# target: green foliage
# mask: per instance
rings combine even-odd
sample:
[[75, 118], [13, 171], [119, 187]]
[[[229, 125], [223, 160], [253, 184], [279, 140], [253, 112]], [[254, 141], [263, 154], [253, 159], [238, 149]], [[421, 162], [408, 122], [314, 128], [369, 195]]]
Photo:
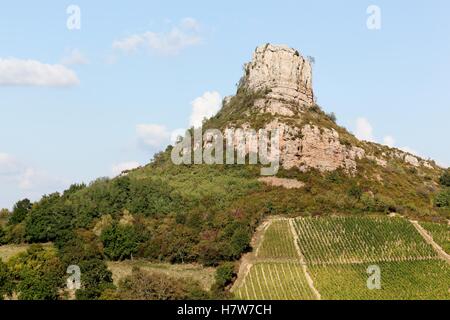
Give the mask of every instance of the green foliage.
[[440, 208], [449, 208], [450, 206], [450, 188], [447, 188], [443, 190], [436, 195], [435, 202], [436, 206]]
[[232, 282], [234, 277], [236, 276], [234, 263], [230, 262], [224, 262], [217, 267], [215, 277], [215, 281], [216, 285], [220, 288], [224, 288]]
[[113, 260], [121, 260], [129, 258], [135, 253], [137, 252], [138, 246], [138, 239], [137, 235], [133, 226], [127, 225], [121, 225], [116, 223], [109, 227], [104, 230], [103, 231], [100, 238], [104, 246], [104, 252], [106, 256]]
[[135, 268], [131, 275], [121, 280], [119, 284], [118, 294], [120, 299], [129, 300], [197, 300], [208, 299], [208, 293], [204, 291], [198, 283], [188, 279], [176, 279], [166, 275], [157, 273], [148, 273]]
[[238, 227], [231, 238], [230, 246], [231, 248], [231, 257], [236, 258], [237, 258], [243, 253], [248, 250], [250, 246], [251, 234], [247, 228], [243, 227]]
[[1, 225], [0, 226], [0, 245], [7, 243], [6, 238], [6, 233], [4, 229], [3, 229]]
[[22, 253], [15, 257], [11, 258], [8, 264], [13, 275], [16, 285], [15, 290], [17, 291], [19, 299], [24, 300], [54, 300], [58, 299], [58, 291], [64, 284], [64, 268], [55, 251], [51, 249], [46, 249], [39, 245], [33, 245], [26, 252]]
[[5, 296], [11, 295], [13, 290], [13, 281], [12, 275], [7, 265], [0, 260], [0, 300], [3, 300]]
[[32, 208], [32, 204], [30, 200], [26, 199], [19, 201], [15, 204], [11, 215], [8, 221], [8, 225], [13, 225], [21, 223], [27, 216]]
[[439, 182], [440, 182], [441, 185], [446, 187], [450, 187], [450, 168], [449, 168], [447, 169], [446, 169], [440, 178]]
[[358, 200], [360, 200], [363, 194], [363, 191], [361, 187], [355, 184], [353, 184], [348, 191], [348, 194], [349, 196]]
[[81, 280], [82, 288], [76, 291], [76, 298], [79, 300], [91, 300], [98, 299], [102, 294], [106, 290], [114, 288], [114, 286], [112, 283], [112, 273], [107, 268], [105, 262], [96, 258], [88, 260], [84, 260], [79, 263], [79, 265], [81, 272]]

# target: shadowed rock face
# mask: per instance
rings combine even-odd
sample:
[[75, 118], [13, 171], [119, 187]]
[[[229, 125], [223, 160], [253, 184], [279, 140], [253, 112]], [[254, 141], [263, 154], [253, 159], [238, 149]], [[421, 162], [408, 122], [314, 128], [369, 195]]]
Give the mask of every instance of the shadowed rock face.
[[274, 45], [268, 44], [258, 47], [254, 53], [252, 61], [245, 65], [245, 73], [242, 85], [252, 90], [271, 89], [270, 98], [277, 100], [281, 100], [303, 106], [303, 105], [310, 106], [314, 104], [314, 98], [312, 86], [312, 70], [310, 62], [301, 55], [295, 50], [286, 46]]

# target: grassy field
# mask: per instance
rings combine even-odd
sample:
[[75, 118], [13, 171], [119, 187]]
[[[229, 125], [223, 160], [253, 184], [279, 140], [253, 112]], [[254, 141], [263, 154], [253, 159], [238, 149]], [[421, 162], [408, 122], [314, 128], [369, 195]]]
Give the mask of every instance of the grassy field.
[[[17, 245], [13, 244], [15, 245], [6, 245], [0, 246], [0, 258], [3, 262], [7, 262], [9, 259], [18, 254], [24, 252], [28, 249], [30, 245], [26, 244], [21, 244]], [[52, 246], [51, 242], [46, 244], [43, 244], [44, 247], [48, 247]]]
[[315, 297], [308, 285], [301, 265], [297, 262], [282, 262], [280, 263], [268, 262], [254, 264], [246, 276], [244, 284], [235, 292], [236, 298], [247, 300], [261, 299], [274, 300], [313, 300]]
[[[299, 218], [290, 220], [294, 227], [292, 232], [288, 220], [274, 220], [266, 230], [252, 267], [233, 290], [237, 299], [297, 299], [302, 300], [315, 299], [314, 288], [323, 299], [378, 300], [445, 299], [450, 301], [450, 265], [439, 258], [433, 247], [426, 242], [412, 224], [404, 218], [379, 217], [323, 217], [319, 218]], [[426, 224], [422, 224], [444, 248], [448, 240], [448, 230], [445, 225]], [[367, 284], [371, 274], [367, 272], [370, 265], [379, 267], [381, 288], [370, 290]], [[304, 269], [301, 263], [301, 258], [296, 249], [294, 239], [297, 239], [298, 248], [305, 261]]]
[[263, 240], [257, 252], [256, 256], [261, 259], [268, 258], [284, 258], [286, 259], [291, 258], [295, 259], [299, 257], [298, 256], [296, 251], [292, 234], [290, 230], [289, 224], [289, 220], [274, 220], [267, 229], [264, 234]]
[[19, 244], [21, 245], [8, 245], [0, 246], [0, 259], [5, 262], [9, 260], [12, 257], [22, 252], [25, 252], [29, 246], [30, 245], [23, 244]]
[[435, 242], [448, 254], [450, 254], [450, 225], [446, 224], [442, 224], [427, 222], [420, 222], [420, 225], [427, 230], [427, 231], [432, 237]]
[[215, 268], [206, 268], [199, 265], [185, 264], [174, 265], [166, 263], [154, 263], [141, 260], [129, 261], [113, 262], [108, 262], [107, 264], [109, 269], [113, 274], [114, 283], [116, 284], [124, 277], [131, 275], [133, 267], [137, 267], [144, 271], [155, 272], [165, 274], [175, 278], [189, 278], [198, 281], [205, 290], [209, 290], [214, 282]]

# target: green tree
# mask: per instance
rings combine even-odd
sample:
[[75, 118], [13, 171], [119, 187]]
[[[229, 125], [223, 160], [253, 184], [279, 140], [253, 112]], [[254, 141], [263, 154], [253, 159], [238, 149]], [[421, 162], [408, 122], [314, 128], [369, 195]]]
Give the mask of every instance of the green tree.
[[231, 241], [230, 245], [232, 250], [231, 255], [232, 253], [232, 258], [237, 258], [244, 252], [249, 249], [251, 237], [250, 232], [247, 228], [243, 227], [238, 227], [240, 228], [236, 229], [231, 239]]
[[30, 211], [31, 211], [32, 205], [31, 201], [28, 199], [24, 199], [19, 201], [14, 205], [12, 213], [8, 221], [8, 225], [13, 225], [18, 224], [25, 220], [25, 219]]
[[135, 253], [137, 252], [138, 246], [138, 238], [133, 226], [129, 225], [121, 225], [116, 223], [103, 230], [100, 238], [104, 246], [104, 252], [109, 259], [116, 260], [121, 260], [129, 258]]
[[98, 299], [105, 290], [114, 288], [112, 281], [112, 273], [108, 269], [104, 261], [94, 258], [95, 259], [85, 260], [80, 262], [79, 265], [81, 272], [81, 281], [82, 289], [77, 290], [76, 295], [77, 300], [91, 300]]

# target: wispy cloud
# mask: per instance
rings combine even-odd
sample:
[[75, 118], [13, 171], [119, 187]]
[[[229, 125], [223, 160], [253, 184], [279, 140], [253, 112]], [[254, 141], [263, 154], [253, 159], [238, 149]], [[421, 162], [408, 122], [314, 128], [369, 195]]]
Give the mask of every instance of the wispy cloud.
[[4, 59], [0, 58], [0, 86], [71, 86], [79, 84], [79, 81], [75, 72], [60, 64], [47, 64], [34, 60], [25, 60], [14, 58], [10, 58]]
[[156, 124], [140, 124], [136, 126], [136, 131], [140, 144], [144, 146], [157, 148], [162, 146], [170, 141], [171, 136], [171, 132], [165, 126]]
[[355, 134], [358, 139], [363, 140], [370, 141], [374, 141], [373, 132], [373, 128], [369, 121], [365, 118], [358, 118], [356, 122], [356, 129]]
[[112, 47], [115, 49], [128, 53], [132, 53], [140, 50], [141, 49], [146, 49], [164, 55], [177, 55], [184, 49], [188, 47], [198, 45], [203, 41], [200, 32], [200, 24], [193, 18], [184, 18], [176, 25], [166, 32], [160, 32], [148, 31], [143, 33], [131, 35], [127, 37], [114, 41]]
[[0, 182], [8, 183], [9, 185], [18, 187], [20, 189], [29, 191], [31, 190], [36, 191], [50, 188], [53, 189], [57, 189], [66, 184], [67, 184], [67, 181], [53, 176], [44, 171], [25, 164], [12, 155], [5, 153], [0, 153]]
[[68, 66], [75, 65], [84, 65], [89, 63], [89, 61], [85, 55], [78, 49], [71, 49], [71, 50], [67, 52], [65, 56], [61, 59], [61, 64]]

